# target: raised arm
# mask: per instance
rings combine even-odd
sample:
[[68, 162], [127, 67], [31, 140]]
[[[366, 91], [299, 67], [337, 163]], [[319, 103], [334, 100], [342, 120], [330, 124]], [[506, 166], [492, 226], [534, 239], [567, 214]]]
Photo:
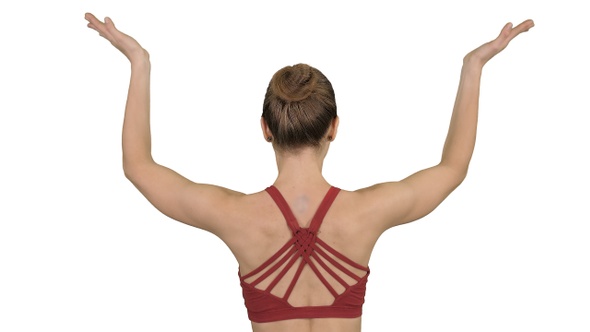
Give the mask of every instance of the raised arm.
[[154, 162], [151, 152], [150, 113], [150, 62], [148, 52], [142, 48], [136, 40], [118, 30], [110, 18], [105, 18], [104, 24], [93, 15], [88, 13], [84, 16], [88, 22], [88, 27], [94, 29], [127, 57], [131, 66], [131, 75], [125, 112], [122, 140], [123, 156], [123, 167], [126, 176], [153, 205], [163, 213], [174, 219], [218, 234], [222, 232], [224, 219], [222, 214], [233, 199], [241, 194], [219, 187], [194, 183], [171, 170]]
[[377, 220], [377, 231], [383, 231], [390, 227], [418, 219], [426, 215], [436, 208], [465, 178], [475, 145], [478, 113], [480, 82], [483, 66], [492, 58], [504, 49], [513, 38], [534, 26], [533, 20], [527, 20], [515, 27], [510, 23], [505, 25], [497, 38], [477, 48], [464, 57], [458, 90], [447, 136], [444, 146], [440, 164], [418, 172], [401, 181], [381, 184], [358, 191], [368, 201]]

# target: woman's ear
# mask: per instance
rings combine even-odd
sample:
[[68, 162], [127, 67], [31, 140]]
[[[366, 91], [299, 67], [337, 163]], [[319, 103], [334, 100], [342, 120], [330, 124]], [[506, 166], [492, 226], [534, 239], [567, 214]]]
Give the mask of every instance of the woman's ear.
[[262, 116], [260, 121], [262, 132], [264, 136], [264, 139], [268, 142], [272, 142], [273, 138], [272, 132], [270, 130], [266, 122]]
[[327, 137], [329, 141], [334, 141], [336, 137], [338, 129], [339, 123], [339, 118], [337, 115], [332, 121], [332, 122], [328, 131], [328, 135]]

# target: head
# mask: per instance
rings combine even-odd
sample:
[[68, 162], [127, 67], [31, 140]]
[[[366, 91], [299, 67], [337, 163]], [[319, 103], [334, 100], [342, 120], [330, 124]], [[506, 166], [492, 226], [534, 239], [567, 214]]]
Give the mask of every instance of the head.
[[338, 123], [335, 95], [331, 84], [327, 78], [317, 69], [305, 64], [296, 64], [298, 65], [284, 67], [274, 74], [268, 86], [263, 105], [262, 126], [265, 137], [273, 142], [274, 148], [285, 151], [295, 151], [302, 148], [311, 147], [319, 148], [324, 142], [334, 140]]

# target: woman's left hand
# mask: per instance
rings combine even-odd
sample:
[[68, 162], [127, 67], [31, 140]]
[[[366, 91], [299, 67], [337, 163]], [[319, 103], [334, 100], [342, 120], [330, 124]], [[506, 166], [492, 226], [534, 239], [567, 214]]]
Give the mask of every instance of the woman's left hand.
[[511, 22], [505, 25], [496, 39], [484, 44], [467, 54], [464, 59], [464, 63], [468, 63], [475, 62], [478, 66], [483, 67], [489, 60], [506, 48], [510, 41], [520, 34], [527, 31], [533, 27], [534, 27], [534, 22], [530, 19], [524, 21], [515, 27], [514, 28]]
[[92, 29], [98, 32], [100, 36], [104, 37], [106, 39], [129, 59], [131, 63], [144, 60], [149, 58], [148, 52], [144, 49], [141, 46], [134, 38], [118, 30], [110, 18], [106, 17], [104, 23], [99, 20], [91, 13], [85, 13], [85, 19], [89, 22], [87, 26]]

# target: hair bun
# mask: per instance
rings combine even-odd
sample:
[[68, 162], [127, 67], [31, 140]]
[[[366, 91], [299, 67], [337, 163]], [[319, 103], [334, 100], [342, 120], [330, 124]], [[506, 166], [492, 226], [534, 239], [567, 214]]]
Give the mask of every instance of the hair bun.
[[303, 147], [318, 147], [324, 140], [328, 129], [332, 123], [333, 119], [337, 117], [337, 110], [334, 91], [330, 82], [322, 72], [306, 64], [296, 64], [298, 65], [284, 67], [274, 74], [267, 88], [263, 104], [262, 116], [273, 136], [273, 147], [289, 150], [293, 150]]
[[296, 64], [298, 65], [284, 67], [276, 73], [272, 81], [274, 83], [271, 88], [277, 97], [287, 102], [295, 102], [303, 100], [309, 97], [315, 88], [317, 80], [317, 76], [309, 65], [303, 64]]

